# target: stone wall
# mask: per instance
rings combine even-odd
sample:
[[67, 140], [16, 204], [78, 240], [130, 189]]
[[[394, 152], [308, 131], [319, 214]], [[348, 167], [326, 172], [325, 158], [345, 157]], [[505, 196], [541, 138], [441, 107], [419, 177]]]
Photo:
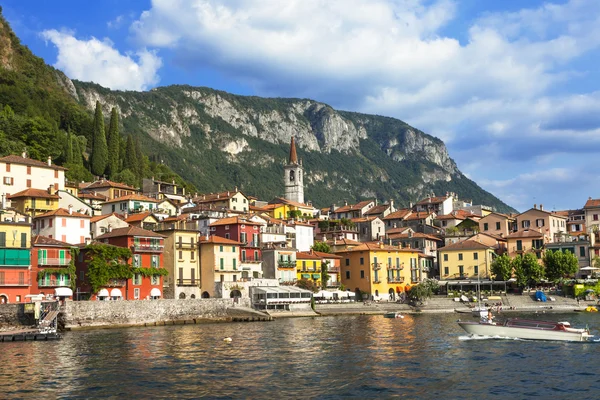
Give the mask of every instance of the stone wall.
[[24, 311], [25, 304], [0, 304], [0, 330], [15, 329], [27, 327], [35, 325], [34, 313], [30, 313], [26, 314]]
[[159, 300], [119, 301], [67, 301], [64, 306], [60, 321], [66, 329], [73, 329], [89, 327], [150, 325], [163, 322], [200, 320], [215, 321], [228, 319], [227, 308], [232, 307], [250, 307], [250, 299], [238, 299], [236, 304], [233, 299], [163, 299]]

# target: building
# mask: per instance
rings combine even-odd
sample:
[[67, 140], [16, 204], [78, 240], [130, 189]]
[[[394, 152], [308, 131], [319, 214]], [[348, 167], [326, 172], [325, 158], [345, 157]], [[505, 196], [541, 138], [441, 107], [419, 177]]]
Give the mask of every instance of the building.
[[33, 219], [33, 230], [34, 234], [58, 240], [72, 244], [77, 244], [86, 243], [90, 238], [90, 224], [91, 216], [75, 212], [71, 209], [60, 208], [37, 216]]
[[63, 297], [73, 297], [72, 287], [74, 287], [75, 269], [70, 272], [69, 269], [71, 262], [71, 250], [73, 245], [43, 236], [35, 235], [32, 240], [31, 258], [32, 268], [32, 277], [31, 294], [60, 295]]
[[16, 218], [4, 218], [0, 223], [0, 304], [24, 302], [26, 295], [30, 294], [32, 282], [31, 253], [31, 226], [29, 218], [24, 219]]
[[79, 193], [78, 198], [84, 203], [89, 205], [93, 211], [92, 215], [102, 215], [102, 204], [109, 199], [103, 195], [91, 193]]
[[415, 212], [411, 213], [405, 217], [403, 221], [402, 226], [410, 227], [417, 231], [416, 226], [422, 225], [433, 226], [436, 218], [438, 215], [432, 212], [420, 211], [422, 212]]
[[304, 203], [303, 171], [302, 161], [298, 159], [296, 149], [294, 136], [291, 137], [290, 150], [288, 164], [284, 166], [284, 179], [285, 193], [284, 198], [297, 203]]
[[479, 232], [489, 233], [505, 237], [516, 230], [516, 226], [515, 219], [504, 214], [493, 212], [483, 217], [479, 221]]
[[130, 194], [106, 201], [102, 205], [102, 214], [109, 214], [115, 212], [126, 214], [139, 213], [148, 211], [152, 212], [156, 207], [156, 206], [159, 201], [142, 195], [134, 194]]
[[398, 247], [386, 245], [382, 243], [364, 243], [347, 250], [335, 254], [342, 257], [340, 270], [341, 276], [341, 282], [347, 288], [355, 291], [360, 290], [366, 296], [375, 300], [394, 300], [399, 293], [404, 291], [406, 284], [411, 280], [410, 271], [419, 265], [418, 260], [420, 251], [413, 249], [402, 249]]
[[551, 212], [546, 211], [543, 209], [543, 205], [540, 204], [539, 209], [534, 203], [534, 207], [516, 216], [517, 231], [523, 231], [537, 229], [545, 236], [545, 242], [551, 242], [556, 234], [566, 232], [567, 226], [566, 228], [567, 217]]
[[112, 214], [94, 216], [90, 220], [90, 234], [91, 240], [95, 240], [98, 237], [108, 232], [112, 231], [112, 229], [124, 228], [130, 225], [123, 220], [121, 216], [115, 213], [110, 213]]
[[130, 215], [125, 218], [125, 222], [130, 225], [133, 226], [148, 230], [154, 230], [157, 225], [159, 221], [151, 211], [142, 212], [136, 213]]
[[208, 237], [201, 237], [200, 242], [200, 254], [201, 298], [208, 298], [215, 297], [216, 291], [215, 283], [227, 283], [233, 286], [242, 276], [242, 272], [240, 268], [239, 249], [241, 243], [234, 240], [224, 238], [219, 236], [212, 235]]
[[387, 203], [378, 205], [376, 200], [376, 205], [363, 214], [366, 217], [371, 217], [375, 216], [382, 219], [387, 216], [396, 211], [393, 200], [391, 200]]
[[542, 259], [542, 254], [545, 248], [545, 244], [550, 242], [548, 237], [536, 229], [528, 229], [524, 230], [520, 230], [510, 234], [506, 237], [508, 254], [512, 258], [518, 255], [523, 255], [528, 252], [533, 252], [538, 260]]
[[340, 276], [340, 265], [342, 257], [338, 255], [311, 250], [311, 253], [320, 257], [322, 262], [327, 265], [327, 272], [328, 278], [325, 286], [329, 289], [335, 289], [339, 288], [341, 283]]
[[322, 258], [319, 256], [311, 252], [296, 252], [296, 262], [297, 280], [308, 280], [313, 281], [316, 286], [319, 287], [321, 286], [321, 268]]
[[382, 218], [383, 222], [386, 224], [386, 229], [398, 228], [403, 226], [403, 222], [406, 217], [412, 213], [412, 209], [405, 208], [404, 209], [400, 209], [393, 212]]
[[362, 217], [377, 204], [375, 200], [365, 200], [350, 206], [346, 201], [344, 205], [336, 209], [334, 204], [332, 207], [333, 211], [330, 215], [330, 219], [339, 219], [346, 218], [346, 219], [361, 218]]
[[165, 236], [164, 267], [169, 273], [164, 279], [164, 298], [176, 299], [197, 298], [201, 296], [200, 289], [201, 285], [200, 262], [199, 251], [198, 247], [199, 235], [196, 221], [189, 221], [185, 219], [177, 218], [161, 222], [155, 227], [155, 231]]
[[[114, 229], [96, 238], [97, 242], [130, 249], [133, 254], [127, 262], [134, 270], [133, 278], [111, 280], [111, 284], [102, 288], [96, 293], [90, 293], [92, 300], [110, 298], [130, 300], [139, 300], [162, 297], [163, 283], [163, 277], [160, 272], [164, 264], [163, 254], [164, 250], [164, 235], [136, 227], [129, 226], [124, 228]], [[76, 285], [83, 293], [87, 289], [89, 294], [89, 285], [85, 281]], [[87, 272], [87, 266], [85, 262], [80, 267], [79, 272]], [[138, 268], [148, 269], [148, 273], [135, 272]]]
[[284, 244], [269, 244], [269, 246], [262, 249], [263, 259], [262, 270], [263, 274], [263, 278], [270, 279], [274, 279], [278, 280], [280, 284], [291, 285], [297, 281], [297, 269], [296, 257], [297, 249], [288, 247]]
[[211, 234], [235, 241], [239, 243], [239, 258], [242, 264], [239, 269], [245, 270], [249, 277], [254, 277], [254, 275], [262, 273], [261, 263], [262, 259], [260, 237], [260, 229], [262, 224], [251, 220], [245, 217], [236, 216], [221, 219], [214, 222], [210, 225]]
[[354, 218], [350, 221], [354, 223], [357, 228], [359, 233], [358, 240], [362, 242], [373, 241], [377, 241], [385, 236], [385, 223], [377, 216], [371, 216], [369, 217]]
[[60, 198], [56, 193], [53, 186], [51, 186], [46, 190], [31, 188], [7, 196], [7, 199], [10, 200], [12, 207], [21, 213], [33, 217], [51, 211], [56, 210], [59, 206], [59, 200]]
[[437, 197], [433, 194], [428, 194], [427, 197], [421, 200], [414, 205], [413, 210], [417, 212], [434, 213], [437, 215], [445, 215], [451, 213], [453, 210], [453, 206], [454, 198], [452, 195], [440, 196]]
[[0, 158], [0, 169], [2, 178], [0, 181], [0, 195], [7, 196], [32, 188], [38, 189], [53, 186], [55, 191], [64, 190], [65, 176], [65, 168], [54, 165], [49, 156], [47, 162], [29, 159], [24, 152], [22, 156], [10, 155]]
[[580, 232], [576, 234], [567, 233], [558, 235], [554, 239], [552, 243], [548, 243], [544, 246], [546, 251], [558, 251], [569, 252], [575, 256], [578, 260], [579, 270], [577, 274], [577, 278], [582, 278], [592, 276], [591, 272], [594, 271], [593, 259], [595, 258], [594, 249], [595, 243], [595, 235]]
[[167, 199], [173, 200], [179, 202], [185, 201], [186, 197], [185, 188], [176, 184], [174, 180], [170, 182], [165, 182], [157, 180], [152, 177], [152, 179], [144, 178], [142, 182], [142, 190], [144, 195], [150, 197], [155, 198], [160, 200]]
[[137, 194], [139, 194], [139, 190], [131, 186], [121, 183], [114, 182], [106, 179], [100, 179], [90, 184], [80, 188], [79, 193], [79, 197], [83, 194], [100, 195], [109, 200], [118, 199], [116, 198]]
[[589, 197], [583, 209], [585, 213], [585, 224], [588, 230], [592, 231], [600, 229], [600, 199], [593, 199]]
[[96, 214], [100, 214], [101, 207], [99, 205], [97, 209], [91, 206], [89, 202], [84, 201], [83, 199], [78, 197], [71, 192], [65, 190], [56, 192], [59, 197], [58, 204], [57, 208], [63, 208], [68, 209], [70, 205], [74, 211], [84, 214], [92, 216]]
[[305, 204], [282, 198], [275, 198], [262, 208], [268, 211], [273, 218], [282, 219], [296, 218], [296, 214], [300, 215], [297, 217], [309, 218], [313, 218], [316, 210], [310, 205]]
[[309, 251], [312, 247], [314, 243], [314, 228], [311, 224], [293, 221], [289, 221], [284, 227], [288, 241], [288, 246], [292, 247], [300, 251]]
[[[245, 213], [249, 211], [249, 201], [246, 195], [238, 190], [237, 187], [232, 191], [228, 191], [216, 193], [202, 194], [194, 197], [192, 201], [203, 209], [201, 210], [227, 210]], [[187, 209], [181, 212], [189, 212]]]
[[496, 256], [496, 248], [473, 238], [446, 246], [442, 248], [438, 249], [441, 280], [462, 279], [477, 279], [478, 277], [487, 279], [491, 279], [491, 265]]

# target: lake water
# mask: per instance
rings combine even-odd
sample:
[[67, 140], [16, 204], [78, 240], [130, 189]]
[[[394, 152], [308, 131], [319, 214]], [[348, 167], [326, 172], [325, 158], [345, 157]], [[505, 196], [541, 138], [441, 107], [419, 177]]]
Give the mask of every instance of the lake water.
[[[354, 316], [286, 319], [260, 323], [235, 323], [67, 332], [62, 341], [0, 343], [0, 398], [169, 398], [370, 398], [404, 397], [409, 398], [553, 398], [600, 399], [600, 385], [597, 373], [600, 369], [600, 342], [584, 343], [543, 342], [514, 340], [468, 339], [456, 323], [458, 314], [428, 314], [389, 320], [380, 316]], [[588, 313], [536, 315], [539, 319], [568, 320], [578, 327], [589, 323], [593, 334], [600, 335], [600, 315]], [[232, 343], [223, 342], [223, 337], [232, 337]]]

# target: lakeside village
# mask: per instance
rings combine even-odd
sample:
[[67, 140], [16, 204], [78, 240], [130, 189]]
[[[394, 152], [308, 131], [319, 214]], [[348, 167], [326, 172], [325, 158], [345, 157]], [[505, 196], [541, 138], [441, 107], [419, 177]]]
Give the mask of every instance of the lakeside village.
[[518, 215], [501, 214], [484, 205], [474, 205], [449, 192], [443, 196], [430, 195], [407, 208], [396, 209], [393, 200], [381, 205], [376, 199], [318, 209], [304, 201], [303, 168], [292, 137], [288, 164], [284, 168], [285, 197], [263, 201], [237, 190], [191, 196], [174, 183], [145, 178], [141, 189], [104, 179], [76, 184], [65, 181], [65, 168], [28, 158], [26, 154], [0, 157], [2, 205], [0, 227], [0, 303], [22, 303], [37, 298], [77, 301], [225, 298], [242, 298], [254, 308], [289, 310], [314, 300], [341, 302], [372, 300], [397, 302], [411, 296], [428, 297], [427, 290], [454, 297], [474, 290], [477, 282], [488, 296], [528, 286], [560, 284], [574, 296], [595, 290], [594, 272], [600, 249], [598, 234], [600, 199], [589, 199], [581, 210], [546, 211], [541, 203]]

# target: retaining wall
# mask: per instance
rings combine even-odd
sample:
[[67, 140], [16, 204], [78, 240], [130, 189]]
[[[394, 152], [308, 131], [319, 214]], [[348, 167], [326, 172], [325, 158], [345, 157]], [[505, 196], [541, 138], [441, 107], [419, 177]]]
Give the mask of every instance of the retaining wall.
[[35, 325], [34, 313], [25, 314], [24, 309], [25, 305], [22, 303], [18, 303], [16, 304], [0, 304], [0, 330], [14, 329], [15, 327], [20, 328], [27, 327]]
[[238, 299], [236, 304], [233, 299], [162, 299], [160, 300], [118, 301], [67, 301], [63, 307], [60, 322], [65, 329], [73, 329], [91, 327], [108, 327], [144, 325], [152, 325], [158, 323], [185, 321], [215, 321], [228, 319], [227, 309], [234, 306], [245, 307], [250, 307], [250, 299]]

